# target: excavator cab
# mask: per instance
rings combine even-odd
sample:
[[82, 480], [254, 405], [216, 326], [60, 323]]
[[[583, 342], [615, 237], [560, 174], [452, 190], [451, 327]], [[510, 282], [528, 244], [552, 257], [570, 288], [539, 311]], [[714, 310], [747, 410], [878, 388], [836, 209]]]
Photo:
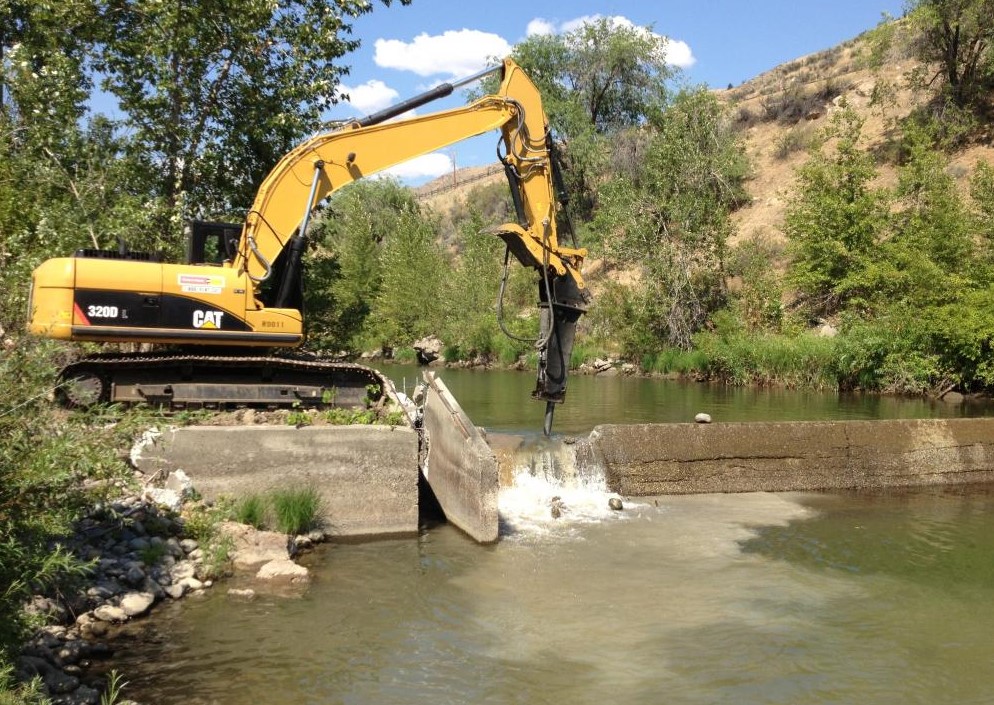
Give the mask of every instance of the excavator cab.
[[186, 264], [214, 264], [219, 265], [226, 261], [232, 261], [237, 253], [237, 249], [243, 228], [242, 224], [194, 220], [188, 222], [186, 229], [187, 245]]

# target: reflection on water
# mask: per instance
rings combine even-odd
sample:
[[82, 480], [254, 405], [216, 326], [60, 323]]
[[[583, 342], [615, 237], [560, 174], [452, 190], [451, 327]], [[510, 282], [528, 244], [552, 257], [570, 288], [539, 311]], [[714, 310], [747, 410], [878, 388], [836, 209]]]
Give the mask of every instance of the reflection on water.
[[224, 587], [153, 622], [164, 637], [118, 664], [133, 683], [131, 696], [145, 702], [273, 705], [289, 703], [411, 704], [430, 703], [771, 703], [797, 705], [821, 703], [950, 704], [989, 703], [994, 689], [994, 625], [991, 538], [994, 533], [994, 495], [921, 492], [880, 495], [719, 495], [646, 499], [622, 512], [575, 522], [548, 519], [521, 525], [494, 547], [479, 548], [450, 527], [441, 527], [412, 540], [324, 547], [310, 558], [314, 583], [297, 599], [262, 597], [248, 604], [225, 596]]
[[831, 521], [813, 521], [759, 529], [757, 536], [743, 545], [743, 550], [787, 559], [798, 564], [820, 569], [870, 576], [886, 576], [946, 590], [994, 590], [994, 534], [991, 513], [994, 508], [994, 485], [973, 485], [857, 492], [820, 497], [812, 504], [826, 512]]
[[[790, 390], [775, 388], [735, 387], [658, 379], [574, 375], [570, 380], [566, 402], [556, 408], [554, 429], [557, 434], [587, 434], [597, 424], [691, 422], [699, 411], [710, 414], [714, 421], [778, 421], [846, 419], [921, 418], [988, 415], [994, 412], [989, 402], [955, 406], [929, 399], [862, 394]], [[527, 372], [441, 369], [438, 374], [475, 423], [494, 431], [541, 433], [545, 404], [529, 399], [535, 380]], [[411, 392], [421, 378], [422, 370], [414, 366], [386, 365], [381, 369], [402, 390]]]

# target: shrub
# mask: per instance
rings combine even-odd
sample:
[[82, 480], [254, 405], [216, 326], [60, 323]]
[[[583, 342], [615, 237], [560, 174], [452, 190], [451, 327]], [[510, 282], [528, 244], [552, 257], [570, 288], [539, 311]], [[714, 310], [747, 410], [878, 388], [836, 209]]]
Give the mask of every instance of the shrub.
[[812, 129], [807, 125], [796, 125], [783, 133], [776, 141], [774, 148], [774, 157], [779, 160], [784, 160], [792, 154], [798, 152], [807, 150], [813, 143], [814, 137]]
[[17, 338], [0, 360], [0, 660], [15, 649], [30, 626], [20, 608], [24, 600], [39, 589], [58, 587], [63, 581], [81, 575], [86, 569], [63, 546], [64, 538], [70, 531], [72, 523], [96, 497], [82, 489], [84, 480], [96, 487], [113, 488], [113, 480], [121, 480], [129, 474], [116, 449], [122, 446], [123, 423], [111, 428], [101, 425], [90, 425], [86, 416], [75, 414], [67, 416], [45, 400], [54, 384], [55, 369], [66, 348], [50, 342]]
[[689, 375], [703, 370], [706, 359], [702, 352], [696, 349], [687, 351], [676, 347], [667, 347], [657, 353], [644, 355], [641, 361], [643, 371], [652, 373]]

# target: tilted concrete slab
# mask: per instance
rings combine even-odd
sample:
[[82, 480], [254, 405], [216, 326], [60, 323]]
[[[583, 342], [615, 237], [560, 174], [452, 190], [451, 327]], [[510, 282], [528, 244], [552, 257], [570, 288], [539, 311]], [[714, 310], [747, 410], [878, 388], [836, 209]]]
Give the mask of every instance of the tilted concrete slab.
[[428, 449], [422, 472], [435, 495], [448, 521], [480, 543], [492, 543], [498, 539], [498, 472], [497, 459], [483, 436], [464, 412], [441, 380], [430, 371], [424, 374], [428, 385], [424, 416], [424, 427], [428, 441]]
[[897, 487], [994, 481], [994, 418], [969, 419], [948, 419], [806, 422], [764, 422], [688, 424], [606, 425], [597, 427], [578, 450], [578, 461], [603, 466], [609, 489], [627, 496], [671, 494]]
[[418, 435], [412, 428], [380, 426], [329, 426], [303, 427], [256, 426], [230, 427], [186, 427], [165, 432], [152, 447], [145, 447], [136, 463], [143, 472], [184, 470], [203, 497], [214, 499], [221, 495], [241, 496], [289, 487], [314, 487], [323, 498], [322, 514], [328, 534], [339, 537], [412, 535], [418, 532]]

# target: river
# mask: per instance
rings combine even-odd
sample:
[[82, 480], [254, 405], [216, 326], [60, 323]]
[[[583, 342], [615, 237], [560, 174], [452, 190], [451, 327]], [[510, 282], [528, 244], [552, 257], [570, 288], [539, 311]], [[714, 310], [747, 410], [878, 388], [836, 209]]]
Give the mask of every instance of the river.
[[[610, 423], [617, 424], [691, 422], [698, 412], [708, 413], [714, 421], [798, 421], [809, 420], [925, 418], [992, 415], [994, 408], [990, 401], [970, 401], [959, 406], [932, 399], [861, 393], [838, 394], [834, 392], [777, 388], [740, 387], [625, 376], [610, 377], [575, 375], [570, 378], [566, 402], [556, 408], [554, 431], [560, 434], [588, 434], [597, 424]], [[439, 375], [476, 424], [494, 431], [524, 434], [541, 433], [545, 404], [529, 399], [535, 384], [532, 373], [499, 370], [449, 369], [439, 371]], [[392, 365], [382, 368], [400, 390], [412, 393], [422, 372], [415, 366]]]
[[[877, 493], [763, 494], [636, 498], [620, 512], [609, 511], [603, 483], [522, 474], [500, 497], [502, 539], [496, 546], [478, 547], [450, 526], [435, 527], [412, 539], [323, 546], [307, 558], [312, 584], [288, 595], [260, 595], [250, 602], [227, 596], [224, 583], [202, 596], [159, 608], [133, 643], [122, 642], [115, 664], [131, 681], [125, 694], [146, 703], [196, 705], [522, 703], [783, 703], [979, 704], [992, 702], [994, 649], [994, 488], [984, 486]], [[724, 420], [787, 418], [870, 418], [960, 414], [964, 409], [922, 402], [864, 397], [832, 401], [833, 395], [733, 390], [642, 380], [577, 378], [556, 423], [561, 433], [582, 433], [601, 421], [687, 420], [700, 410]], [[541, 411], [520, 413], [532, 381], [524, 374], [459, 372], [442, 376], [474, 420], [499, 431], [523, 431], [541, 423]], [[553, 520], [547, 506], [552, 493], [564, 498], [565, 512]], [[594, 409], [615, 408], [622, 417], [601, 417]]]

